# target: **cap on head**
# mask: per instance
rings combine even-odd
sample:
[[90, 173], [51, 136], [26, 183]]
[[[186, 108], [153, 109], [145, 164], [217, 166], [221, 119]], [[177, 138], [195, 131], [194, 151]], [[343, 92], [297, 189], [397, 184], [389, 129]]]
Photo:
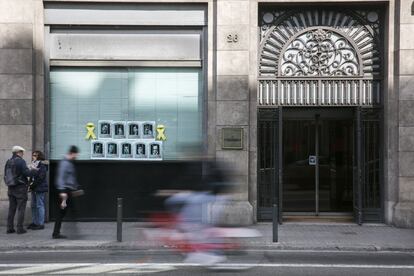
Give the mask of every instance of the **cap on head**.
[[19, 146], [13, 146], [12, 151], [12, 153], [24, 152], [25, 150], [23, 147]]
[[70, 147], [68, 153], [70, 154], [75, 153], [79, 153], [79, 150], [77, 146], [73, 145], [71, 146]]

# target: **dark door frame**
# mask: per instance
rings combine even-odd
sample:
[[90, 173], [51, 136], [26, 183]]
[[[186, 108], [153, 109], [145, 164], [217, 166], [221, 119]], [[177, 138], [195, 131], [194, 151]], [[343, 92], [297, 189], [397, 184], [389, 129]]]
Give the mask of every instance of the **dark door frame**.
[[[344, 107], [336, 108], [329, 107], [321, 108], [307, 108], [298, 112], [301, 108], [276, 107], [278, 108], [258, 108], [258, 114], [259, 121], [258, 128], [258, 142], [261, 138], [260, 122], [266, 120], [271, 125], [273, 130], [272, 134], [273, 138], [272, 152], [273, 164], [271, 191], [272, 203], [278, 204], [279, 208], [279, 223], [282, 223], [283, 219], [283, 143], [281, 143], [283, 136], [283, 120], [286, 118], [295, 118], [299, 119], [305, 115], [308, 117], [317, 110], [325, 116], [330, 115], [334, 118], [349, 118], [354, 120], [354, 135], [355, 139], [354, 148], [354, 190], [354, 217], [356, 223], [361, 224], [366, 221], [374, 221], [379, 222], [383, 221], [383, 174], [381, 169], [383, 157], [382, 148], [383, 148], [382, 125], [381, 121], [383, 112], [379, 109], [366, 109], [359, 107], [348, 107], [346, 112]], [[373, 121], [374, 116], [379, 124], [379, 166], [379, 171], [380, 206], [377, 208], [370, 208], [364, 205], [364, 197], [367, 192], [369, 183], [366, 178], [367, 172], [367, 161], [365, 155], [366, 148], [365, 141], [367, 130], [364, 122], [369, 120]], [[271, 219], [271, 206], [267, 207], [260, 206], [260, 202], [258, 202], [258, 220], [267, 220]], [[261, 188], [260, 187], [262, 178], [261, 175], [261, 151], [259, 142], [258, 145], [258, 196], [260, 197]], [[378, 115], [371, 115], [376, 112]], [[340, 113], [338, 109], [342, 109]]]

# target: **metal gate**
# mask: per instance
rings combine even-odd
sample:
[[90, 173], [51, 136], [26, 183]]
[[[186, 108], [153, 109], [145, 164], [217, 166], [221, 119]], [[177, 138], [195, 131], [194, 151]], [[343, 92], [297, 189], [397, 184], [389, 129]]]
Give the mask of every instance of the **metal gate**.
[[382, 92], [381, 82], [382, 78], [381, 40], [380, 22], [382, 14], [380, 10], [367, 10], [324, 8], [304, 9], [296, 8], [294, 9], [263, 9], [260, 13], [260, 29], [259, 64], [258, 73], [259, 77], [257, 102], [259, 106], [377, 106], [381, 104]]

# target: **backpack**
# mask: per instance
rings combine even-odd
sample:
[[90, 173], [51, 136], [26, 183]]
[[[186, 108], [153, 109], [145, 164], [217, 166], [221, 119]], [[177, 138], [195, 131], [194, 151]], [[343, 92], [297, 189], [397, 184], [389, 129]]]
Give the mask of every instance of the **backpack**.
[[18, 177], [20, 177], [16, 175], [16, 169], [15, 162], [13, 158], [11, 158], [6, 162], [4, 176], [4, 180], [5, 184], [9, 187], [14, 186], [18, 184]]

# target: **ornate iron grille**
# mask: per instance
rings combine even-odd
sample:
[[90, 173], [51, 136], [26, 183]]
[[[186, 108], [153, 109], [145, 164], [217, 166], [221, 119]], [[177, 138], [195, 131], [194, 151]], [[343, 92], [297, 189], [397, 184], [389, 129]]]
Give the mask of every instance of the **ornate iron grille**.
[[380, 41], [380, 11], [364, 11], [338, 10], [326, 8], [327, 9], [310, 9], [305, 11], [291, 10], [263, 10], [260, 14], [259, 80], [258, 95], [258, 104], [262, 106], [377, 106], [381, 104], [382, 95], [381, 79], [382, 81]]

